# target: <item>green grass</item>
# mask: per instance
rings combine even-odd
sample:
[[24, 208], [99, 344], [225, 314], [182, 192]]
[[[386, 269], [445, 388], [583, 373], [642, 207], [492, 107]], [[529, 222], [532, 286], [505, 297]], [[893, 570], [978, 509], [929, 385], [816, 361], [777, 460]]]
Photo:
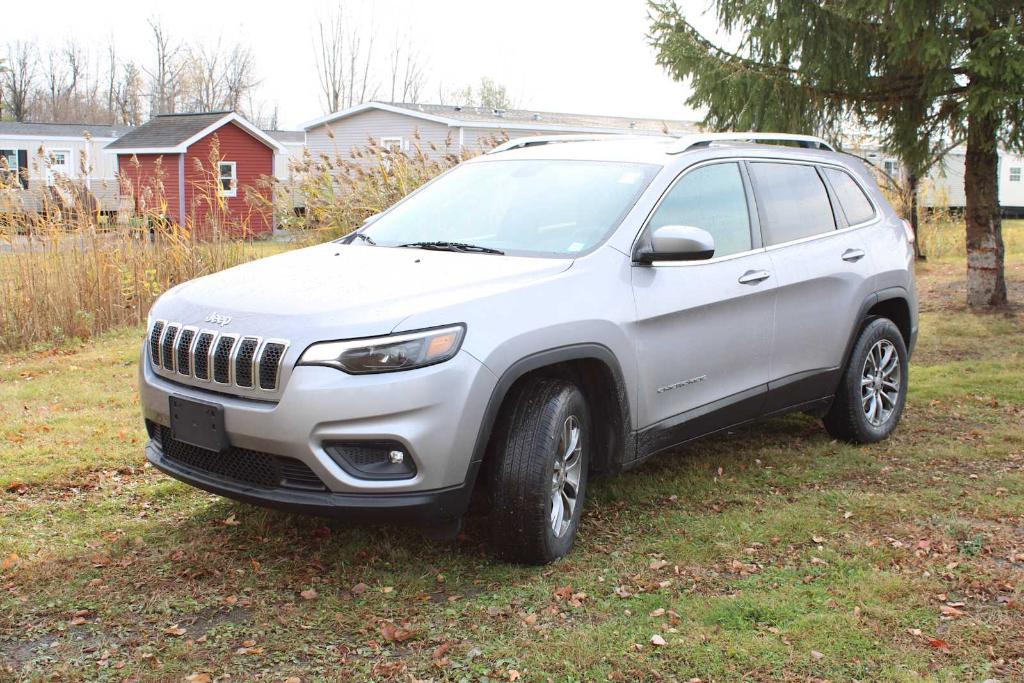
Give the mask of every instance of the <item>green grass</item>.
[[[964, 258], [966, 251], [964, 223], [961, 218], [939, 214], [926, 216], [919, 229], [922, 248], [930, 260], [956, 260]], [[1007, 255], [1011, 257], [1024, 256], [1024, 220], [1016, 219], [1003, 219], [1002, 224], [1002, 233]]]
[[[920, 272], [924, 321], [905, 421], [890, 441], [855, 448], [829, 439], [815, 420], [796, 414], [688, 446], [623, 475], [594, 481], [578, 546], [570, 556], [548, 568], [503, 565], [487, 555], [485, 519], [469, 519], [465, 535], [451, 544], [429, 544], [410, 529], [364, 527], [278, 513], [217, 498], [164, 477], [145, 464], [135, 385], [140, 329], [113, 332], [86, 345], [0, 357], [0, 663], [0, 679], [184, 680], [189, 674], [231, 675], [232, 680], [510, 680], [637, 680], [1020, 680], [1024, 675], [1024, 324], [1020, 308], [1002, 314], [972, 315], [962, 310], [955, 288], [963, 262], [929, 262]], [[1022, 282], [1020, 258], [1007, 268], [1014, 288]], [[411, 629], [410, 638], [388, 640], [393, 624]]]

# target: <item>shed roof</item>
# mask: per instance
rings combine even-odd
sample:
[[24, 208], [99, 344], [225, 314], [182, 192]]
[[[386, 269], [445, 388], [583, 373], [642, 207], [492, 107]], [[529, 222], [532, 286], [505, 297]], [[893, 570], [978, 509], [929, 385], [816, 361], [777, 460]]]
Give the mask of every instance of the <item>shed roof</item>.
[[102, 139], [115, 139], [133, 130], [133, 126], [117, 126], [98, 124], [76, 123], [47, 123], [0, 121], [0, 135], [7, 136], [56, 137], [84, 137], [87, 133], [91, 138]]
[[345, 118], [369, 109], [379, 109], [454, 126], [513, 130], [518, 129], [583, 132], [629, 132], [643, 134], [661, 134], [667, 132], [676, 135], [700, 130], [699, 124], [693, 121], [668, 119], [640, 118], [554, 112], [520, 109], [499, 110], [468, 106], [412, 103], [369, 102], [310, 121], [303, 126], [306, 130]]
[[284, 151], [283, 145], [273, 137], [262, 131], [234, 111], [216, 111], [212, 112], [158, 115], [106, 146], [105, 149], [124, 154], [135, 153], [184, 153], [189, 146], [209, 134], [230, 123], [234, 123], [267, 146], [277, 151]]

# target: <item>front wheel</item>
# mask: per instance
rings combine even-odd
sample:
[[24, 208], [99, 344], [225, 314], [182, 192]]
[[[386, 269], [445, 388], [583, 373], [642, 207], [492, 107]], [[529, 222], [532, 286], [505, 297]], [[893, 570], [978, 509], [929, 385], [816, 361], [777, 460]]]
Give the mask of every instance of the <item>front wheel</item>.
[[583, 393], [572, 382], [554, 378], [535, 378], [516, 390], [502, 416], [489, 470], [490, 518], [493, 545], [497, 551], [509, 560], [530, 564], [549, 563], [567, 554], [576, 536], [586, 491], [590, 442], [590, 414]]
[[832, 405], [823, 421], [827, 431], [834, 437], [853, 443], [873, 443], [887, 438], [897, 426], [905, 405], [908, 382], [907, 353], [902, 334], [893, 322], [884, 318], [875, 318], [864, 327], [854, 347]]

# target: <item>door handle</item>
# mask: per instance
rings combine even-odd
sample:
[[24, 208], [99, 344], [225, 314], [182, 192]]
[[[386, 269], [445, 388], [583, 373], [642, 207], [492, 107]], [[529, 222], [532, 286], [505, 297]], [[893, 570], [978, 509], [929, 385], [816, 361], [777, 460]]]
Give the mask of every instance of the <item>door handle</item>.
[[757, 284], [769, 278], [771, 274], [767, 271], [763, 270], [751, 270], [746, 272], [738, 278], [738, 282], [742, 284]]
[[850, 248], [843, 252], [841, 257], [844, 261], [855, 262], [864, 257], [866, 253], [863, 249]]

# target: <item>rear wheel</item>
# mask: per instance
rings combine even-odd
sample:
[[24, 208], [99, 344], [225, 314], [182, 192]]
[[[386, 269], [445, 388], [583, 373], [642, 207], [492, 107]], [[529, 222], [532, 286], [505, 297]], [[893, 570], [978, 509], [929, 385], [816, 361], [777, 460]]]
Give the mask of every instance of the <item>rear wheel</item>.
[[905, 404], [908, 383], [906, 346], [900, 331], [891, 320], [876, 317], [865, 326], [855, 344], [832, 406], [823, 421], [827, 431], [836, 438], [855, 443], [872, 443], [887, 438], [895, 428], [901, 417]]
[[583, 393], [571, 382], [554, 378], [537, 378], [528, 381], [512, 396], [501, 421], [489, 469], [490, 515], [493, 545], [500, 554], [512, 561], [533, 564], [544, 564], [560, 558], [570, 550], [576, 535], [585, 497], [590, 443], [590, 415]]

